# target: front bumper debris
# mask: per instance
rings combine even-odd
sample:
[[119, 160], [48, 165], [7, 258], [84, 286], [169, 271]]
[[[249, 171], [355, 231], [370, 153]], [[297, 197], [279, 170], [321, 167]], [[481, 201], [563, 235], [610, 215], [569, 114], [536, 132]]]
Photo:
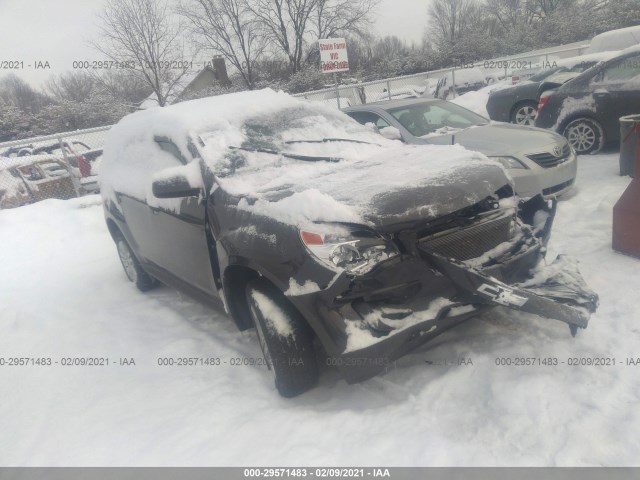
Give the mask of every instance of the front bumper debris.
[[595, 312], [598, 305], [598, 297], [585, 283], [574, 261], [565, 256], [558, 256], [552, 264], [544, 267], [536, 267], [533, 279], [517, 284], [509, 285], [475, 268], [466, 266], [461, 262], [445, 258], [439, 255], [425, 252], [424, 256], [461, 289], [470, 294], [473, 302], [507, 307], [568, 323], [574, 336], [578, 328], [586, 328], [591, 313]]
[[[576, 261], [562, 255], [549, 264], [544, 263], [546, 248], [555, 214], [556, 201], [547, 202], [538, 196], [520, 205], [515, 233], [510, 241], [497, 244], [479, 256], [471, 257], [466, 254], [475, 252], [473, 242], [483, 242], [482, 234], [489, 235], [503, 228], [503, 217], [499, 215], [488, 222], [474, 225], [469, 236], [454, 235], [453, 240], [433, 241], [433, 237], [418, 238], [413, 231], [400, 232], [397, 238], [404, 246], [405, 253], [379, 265], [367, 275], [353, 277], [342, 273], [332, 284], [317, 295], [302, 296], [295, 299], [302, 311], [316, 311], [324, 320], [323, 324], [335, 327], [329, 336], [336, 339], [329, 353], [330, 359], [349, 383], [365, 380], [386, 369], [390, 363], [429, 340], [489, 308], [501, 306], [568, 323], [572, 335], [588, 325], [590, 314], [597, 309], [598, 296], [587, 286], [578, 270]], [[457, 247], [462, 251], [463, 261], [446, 255]]]

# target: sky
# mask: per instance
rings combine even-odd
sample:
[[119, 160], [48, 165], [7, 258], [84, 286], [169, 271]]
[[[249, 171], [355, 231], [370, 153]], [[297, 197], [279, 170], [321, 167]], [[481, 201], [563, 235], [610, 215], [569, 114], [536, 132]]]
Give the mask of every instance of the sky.
[[375, 25], [376, 33], [381, 36], [394, 35], [409, 43], [413, 42], [420, 43], [427, 20], [427, 9], [429, 2], [428, 0], [380, 0], [376, 13], [376, 21]]
[[[98, 24], [96, 16], [104, 4], [106, 0], [0, 0], [0, 69], [0, 77], [11, 71], [35, 86], [41, 86], [52, 73], [61, 73], [72, 69], [74, 60], [100, 60], [100, 56], [86, 43], [94, 37]], [[395, 35], [408, 42], [420, 42], [426, 19], [427, 0], [380, 0], [375, 17], [374, 29], [378, 35]], [[5, 62], [20, 62], [22, 68], [15, 70], [6, 69]], [[36, 69], [36, 65], [46, 67]]]

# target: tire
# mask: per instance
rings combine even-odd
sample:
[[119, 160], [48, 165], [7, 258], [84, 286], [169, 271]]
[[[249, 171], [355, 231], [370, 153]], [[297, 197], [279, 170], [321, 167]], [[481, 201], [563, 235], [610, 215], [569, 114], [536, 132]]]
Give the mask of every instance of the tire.
[[578, 118], [569, 122], [563, 130], [563, 134], [567, 139], [570, 145], [573, 147], [577, 154], [585, 154], [596, 153], [601, 150], [605, 142], [603, 129], [597, 121], [589, 118]]
[[121, 233], [117, 232], [114, 237], [121, 263], [128, 279], [135, 284], [140, 291], [145, 292], [158, 286], [159, 282], [144, 271], [138, 260]]
[[534, 126], [535, 120], [537, 116], [537, 103], [529, 101], [520, 103], [515, 106], [511, 115], [511, 123], [526, 126]]
[[[313, 345], [313, 333], [301, 315], [279, 289], [261, 276], [249, 282], [246, 287], [246, 297], [250, 313], [254, 324], [260, 345], [268, 367], [274, 375], [276, 388], [283, 397], [290, 398], [301, 394], [316, 385], [319, 375], [315, 351]], [[278, 334], [277, 328], [285, 329]]]

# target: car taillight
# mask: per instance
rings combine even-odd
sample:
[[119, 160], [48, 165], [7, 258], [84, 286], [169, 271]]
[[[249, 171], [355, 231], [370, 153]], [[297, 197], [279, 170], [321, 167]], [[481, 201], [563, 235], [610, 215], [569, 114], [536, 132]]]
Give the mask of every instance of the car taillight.
[[540, 97], [537, 109], [537, 110], [539, 114], [541, 110], [547, 102], [550, 97], [550, 95], [544, 95]]

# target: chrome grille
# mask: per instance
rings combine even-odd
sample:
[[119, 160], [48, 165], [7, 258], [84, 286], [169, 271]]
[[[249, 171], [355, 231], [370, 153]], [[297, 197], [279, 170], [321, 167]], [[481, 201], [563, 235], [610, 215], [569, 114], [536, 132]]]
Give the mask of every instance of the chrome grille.
[[503, 214], [498, 217], [466, 227], [449, 230], [438, 234], [420, 239], [419, 246], [424, 249], [437, 253], [446, 257], [462, 261], [478, 257], [500, 244], [509, 240], [511, 236], [511, 226], [514, 219], [511, 214]]
[[570, 148], [568, 143], [566, 143], [563, 148], [559, 157], [550, 152], [547, 152], [527, 155], [527, 157], [535, 162], [539, 165], [545, 168], [550, 168], [562, 163], [567, 160], [570, 154]]

